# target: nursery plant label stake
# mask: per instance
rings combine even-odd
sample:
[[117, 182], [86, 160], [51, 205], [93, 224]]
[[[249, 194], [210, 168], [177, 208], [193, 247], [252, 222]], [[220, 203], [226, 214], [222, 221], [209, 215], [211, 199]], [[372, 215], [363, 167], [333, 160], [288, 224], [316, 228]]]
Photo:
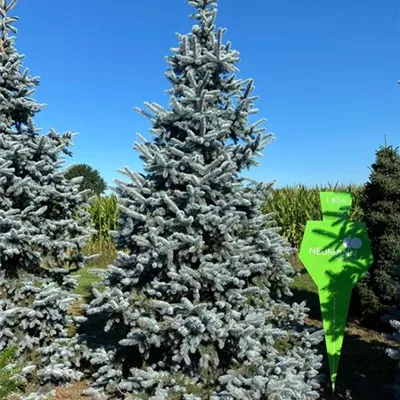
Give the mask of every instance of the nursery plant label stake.
[[334, 392], [339, 361], [352, 290], [353, 286], [360, 280], [372, 263], [373, 259], [366, 227], [364, 223], [349, 221], [352, 198], [351, 193], [337, 192], [320, 192], [320, 197], [323, 221], [307, 221], [306, 228], [299, 254], [300, 259], [317, 286], [318, 290], [325, 334], [325, 339], [330, 371], [332, 390]]

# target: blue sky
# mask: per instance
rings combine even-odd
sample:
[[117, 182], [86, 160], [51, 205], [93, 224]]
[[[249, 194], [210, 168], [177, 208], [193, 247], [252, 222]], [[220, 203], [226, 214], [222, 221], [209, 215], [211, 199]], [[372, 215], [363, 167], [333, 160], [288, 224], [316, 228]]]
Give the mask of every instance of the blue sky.
[[[260, 97], [256, 104], [260, 111], [258, 118], [267, 118], [266, 128], [276, 136], [275, 141], [266, 147], [260, 165], [242, 174], [261, 181], [276, 180], [276, 187], [301, 183], [311, 185], [331, 182], [360, 183], [367, 181], [376, 150], [383, 142], [385, 133], [389, 144], [400, 146], [400, 85], [395, 84], [400, 77], [399, 4], [397, 0], [378, 1], [374, 0], [298, 1], [290, 0], [220, 0], [217, 25], [228, 28], [225, 37], [241, 55], [239, 78], [254, 78], [255, 94]], [[35, 98], [48, 106], [35, 118], [36, 124], [46, 132], [52, 127], [58, 131], [71, 130], [80, 134], [75, 137], [74, 156], [66, 163], [86, 163], [99, 170], [107, 183], [113, 185], [115, 178], [125, 179], [117, 170], [126, 166], [132, 170], [142, 172], [142, 163], [133, 147], [137, 131], [149, 139], [149, 121], [132, 110], [134, 106], [142, 107], [143, 100], [168, 105], [168, 96], [163, 92], [171, 86], [164, 76], [167, 66], [164, 58], [178, 43], [174, 32], [187, 33], [195, 22], [187, 17], [192, 11], [185, 0], [155, 0], [143, 1], [121, 0], [116, 3], [102, 0], [36, 1], [20, 0], [13, 12], [19, 16], [17, 49], [26, 56], [25, 64], [33, 75], [42, 77]]]

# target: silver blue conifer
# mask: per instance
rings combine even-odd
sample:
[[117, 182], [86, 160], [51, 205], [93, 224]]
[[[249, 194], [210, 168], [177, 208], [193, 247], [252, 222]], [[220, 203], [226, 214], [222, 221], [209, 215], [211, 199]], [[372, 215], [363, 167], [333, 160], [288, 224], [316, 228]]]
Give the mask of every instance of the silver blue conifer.
[[283, 301], [283, 295], [290, 295], [289, 284], [295, 273], [286, 257], [292, 250], [272, 225], [272, 215], [265, 219], [260, 210], [262, 195], [270, 194], [270, 184], [259, 184], [247, 191], [240, 172], [259, 163], [255, 159], [271, 138], [261, 126], [264, 120], [250, 124], [249, 116], [256, 113], [253, 80], [236, 78], [239, 53], [223, 42], [224, 29], [215, 29], [217, 0], [191, 0], [189, 4], [196, 9], [192, 17], [198, 21], [187, 36], [178, 34], [179, 45], [167, 59], [169, 66], [167, 77], [172, 84], [169, 110], [155, 103], [145, 103], [148, 110], [137, 110], [151, 120], [153, 140], [135, 144], [144, 163], [145, 174], [134, 173], [127, 168], [122, 172], [129, 178], [128, 182], [119, 180], [115, 189], [120, 201], [119, 229], [115, 238], [119, 252], [114, 265], [99, 273], [105, 288], [93, 288], [94, 300], [84, 308], [88, 327], [80, 338], [91, 348], [92, 386], [86, 393], [107, 399], [122, 392], [130, 399], [166, 400], [171, 399], [198, 400], [258, 399], [279, 400], [318, 398], [318, 373], [322, 358], [313, 347], [322, 340], [322, 333], [303, 326], [307, 310], [304, 303], [290, 305]]
[[17, 32], [14, 24], [18, 19], [9, 15], [17, 0], [0, 0], [0, 350], [16, 345], [19, 362], [25, 365], [23, 378], [29, 379], [28, 374], [33, 375], [40, 389], [37, 393], [30, 394], [29, 399], [40, 399], [52, 387], [80, 378], [82, 374], [78, 369], [84, 351], [75, 338], [68, 335], [68, 326], [76, 321], [67, 310], [79, 296], [73, 294], [77, 284], [77, 277], [71, 273], [83, 266], [89, 258], [83, 255], [82, 248], [92, 232], [89, 226], [89, 215], [84, 210], [86, 204], [79, 190], [80, 179], [71, 182], [65, 179], [63, 167], [65, 156], [71, 154], [68, 148], [72, 143], [73, 133], [59, 134], [52, 130], [46, 135], [40, 134], [33, 121], [34, 117], [44, 107], [31, 97], [40, 80], [30, 76], [28, 69], [22, 70], [23, 56], [17, 52], [12, 34]]

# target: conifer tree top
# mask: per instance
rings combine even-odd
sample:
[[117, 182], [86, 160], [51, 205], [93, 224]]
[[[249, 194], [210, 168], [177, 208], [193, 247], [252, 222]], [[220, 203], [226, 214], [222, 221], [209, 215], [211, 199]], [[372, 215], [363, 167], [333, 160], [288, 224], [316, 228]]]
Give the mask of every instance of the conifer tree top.
[[217, 0], [189, 0], [189, 5], [193, 6], [193, 7], [197, 8], [198, 12], [195, 14], [191, 14], [190, 17], [198, 20], [204, 23], [206, 23], [209, 21], [209, 17], [215, 16], [217, 11]]
[[17, 30], [13, 24], [18, 20], [18, 18], [9, 16], [9, 12], [15, 7], [17, 0], [0, 0], [0, 97], [10, 100], [3, 107], [0, 112], [0, 133], [15, 134], [27, 133], [31, 136], [38, 136], [38, 130], [34, 127], [33, 118], [44, 106], [44, 104], [39, 104], [31, 97], [39, 83], [39, 78], [30, 76], [28, 68], [22, 69], [22, 62], [24, 55], [19, 54], [14, 45], [14, 37], [9, 35], [10, 32], [17, 34]]
[[16, 17], [12, 17], [8, 16], [8, 12], [14, 8], [18, 0], [0, 0], [0, 16], [1, 20], [0, 27], [0, 52], [4, 52], [5, 48], [8, 38], [8, 31], [15, 33], [17, 33], [17, 30], [12, 24], [19, 19]]

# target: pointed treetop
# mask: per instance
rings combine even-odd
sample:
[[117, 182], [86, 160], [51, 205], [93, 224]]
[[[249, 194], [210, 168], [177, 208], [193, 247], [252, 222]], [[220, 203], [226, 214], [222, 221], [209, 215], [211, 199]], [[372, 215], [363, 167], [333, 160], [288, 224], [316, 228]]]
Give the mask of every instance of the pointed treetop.
[[10, 31], [17, 34], [17, 30], [12, 24], [19, 19], [16, 17], [10, 17], [6, 14], [14, 8], [18, 0], [0, 0], [0, 52], [3, 52], [5, 50], [4, 45], [7, 39], [7, 32]]
[[199, 11], [195, 14], [191, 14], [190, 17], [198, 20], [202, 22], [203, 27], [207, 26], [211, 27], [215, 20], [217, 9], [217, 0], [189, 0], [189, 5], [193, 6]]
[[200, 10], [204, 10], [208, 7], [206, 6], [216, 7], [217, 5], [217, 0], [189, 0], [189, 4], [194, 7], [199, 9]]

